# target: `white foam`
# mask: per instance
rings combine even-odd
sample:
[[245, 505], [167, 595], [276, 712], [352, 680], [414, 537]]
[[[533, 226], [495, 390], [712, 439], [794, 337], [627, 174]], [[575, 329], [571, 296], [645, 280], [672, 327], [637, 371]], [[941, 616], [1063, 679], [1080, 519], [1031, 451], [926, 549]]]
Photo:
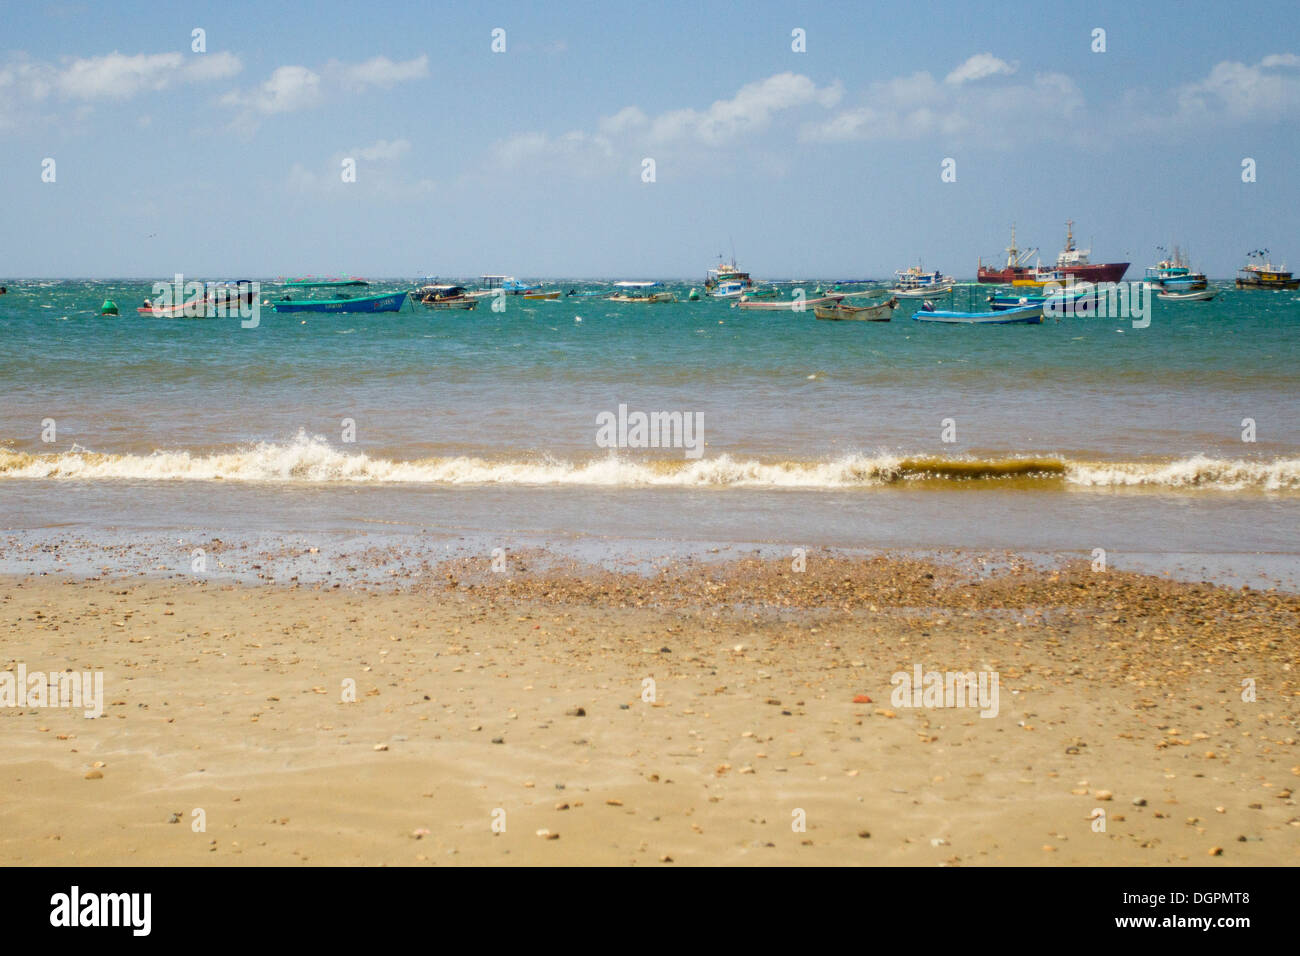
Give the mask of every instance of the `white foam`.
[[[941, 477], [942, 459], [911, 462], [901, 456], [856, 454], [823, 461], [765, 462], [722, 455], [696, 460], [676, 459], [636, 460], [611, 454], [576, 463], [543, 456], [530, 460], [494, 460], [462, 456], [397, 461], [334, 448], [322, 437], [301, 433], [288, 443], [263, 442], [233, 451], [206, 454], [161, 450], [148, 454], [100, 454], [79, 447], [57, 454], [27, 454], [0, 448], [0, 479], [207, 481], [290, 483], [384, 483], [540, 485], [616, 487], [861, 488], [885, 485], [902, 480]], [[1194, 457], [1166, 463], [1134, 462], [1063, 462], [1065, 483], [1094, 487], [1148, 486], [1170, 488], [1300, 490], [1300, 458], [1251, 461]], [[993, 464], [993, 473], [1018, 460], [1010, 457]], [[1062, 480], [1060, 475], [1043, 474], [1044, 480]], [[957, 468], [951, 480], [964, 480]]]

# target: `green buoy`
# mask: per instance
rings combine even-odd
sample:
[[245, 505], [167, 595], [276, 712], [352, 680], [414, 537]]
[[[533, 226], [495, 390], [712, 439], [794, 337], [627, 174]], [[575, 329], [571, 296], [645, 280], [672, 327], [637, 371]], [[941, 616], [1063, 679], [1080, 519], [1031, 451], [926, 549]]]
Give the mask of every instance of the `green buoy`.
[[115, 316], [119, 315], [119, 310], [116, 304], [111, 300], [106, 299], [102, 304], [100, 314], [105, 316], [110, 315]]
[[689, 291], [688, 300], [693, 301], [697, 301], [700, 297], [697, 289], [693, 288]]

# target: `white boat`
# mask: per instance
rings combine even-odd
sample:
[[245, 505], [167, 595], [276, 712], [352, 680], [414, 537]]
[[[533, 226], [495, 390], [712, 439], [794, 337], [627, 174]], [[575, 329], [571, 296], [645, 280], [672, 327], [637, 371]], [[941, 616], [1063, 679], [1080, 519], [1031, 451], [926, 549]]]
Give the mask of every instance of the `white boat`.
[[646, 304], [667, 303], [675, 302], [677, 298], [670, 292], [657, 292], [649, 291], [661, 285], [657, 281], [624, 281], [613, 284], [619, 291], [608, 297], [607, 301], [616, 302]]
[[717, 282], [712, 288], [706, 287], [706, 295], [711, 298], [718, 298], [723, 299], [738, 298], [745, 294], [753, 286], [741, 280], [730, 279]]
[[845, 297], [841, 293], [817, 298], [782, 300], [751, 300], [743, 296], [732, 306], [745, 310], [787, 311], [794, 312], [804, 311], [817, 306], [829, 306], [837, 303]]
[[893, 296], [906, 299], [925, 299], [951, 294], [956, 282], [952, 276], [945, 276], [940, 271], [926, 272], [919, 266], [904, 270], [900, 270], [895, 273], [898, 278], [897, 286], [889, 291]]
[[1205, 288], [1201, 290], [1186, 292], [1161, 291], [1156, 293], [1156, 298], [1169, 301], [1210, 301], [1218, 294], [1216, 289]]
[[480, 298], [498, 295], [503, 292], [510, 295], [521, 295], [538, 291], [538, 287], [527, 284], [512, 276], [504, 275], [483, 275], [480, 277], [482, 284], [479, 289], [466, 293], [473, 298]]
[[737, 298], [752, 288], [754, 284], [749, 274], [738, 269], [734, 257], [730, 264], [720, 260], [717, 267], [706, 271], [705, 290], [706, 295], [716, 298]]

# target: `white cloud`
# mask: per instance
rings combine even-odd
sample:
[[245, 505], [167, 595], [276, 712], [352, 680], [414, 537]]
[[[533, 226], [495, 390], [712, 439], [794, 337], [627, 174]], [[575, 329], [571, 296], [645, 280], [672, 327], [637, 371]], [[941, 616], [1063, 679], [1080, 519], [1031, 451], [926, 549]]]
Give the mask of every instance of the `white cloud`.
[[319, 75], [304, 66], [290, 65], [276, 68], [268, 80], [258, 87], [248, 91], [232, 91], [221, 98], [222, 105], [246, 109], [264, 115], [288, 112], [314, 106], [321, 100], [321, 80]]
[[1178, 87], [1174, 92], [1178, 110], [1178, 119], [1194, 122], [1205, 122], [1217, 117], [1240, 121], [1255, 119], [1280, 119], [1300, 112], [1300, 74], [1294, 71], [1300, 64], [1300, 55], [1288, 53], [1269, 55], [1253, 66], [1233, 61], [1217, 63], [1203, 80]]
[[[243, 68], [240, 58], [226, 51], [207, 54], [169, 53], [127, 55], [114, 51], [105, 55], [64, 59], [61, 64], [39, 61], [22, 54], [13, 55], [0, 69], [0, 128], [22, 124], [34, 125], [55, 120], [55, 115], [42, 113], [39, 107], [51, 100], [82, 103], [104, 100], [126, 100], [141, 94], [161, 91], [180, 84], [209, 82], [235, 75]], [[71, 111], [74, 122], [90, 115], [89, 110], [79, 107]]]
[[73, 60], [64, 70], [55, 73], [53, 85], [64, 96], [71, 99], [128, 98], [143, 92], [162, 90], [176, 82], [199, 82], [226, 78], [239, 72], [242, 66], [238, 56], [224, 52], [196, 55], [173, 53], [125, 55], [115, 51], [106, 55]]
[[1077, 120], [1086, 103], [1081, 92], [1070, 78], [1060, 73], [1041, 73], [1028, 80], [973, 84], [974, 80], [1000, 75], [1010, 75], [1016, 68], [989, 54], [981, 54], [964, 61], [941, 82], [925, 71], [872, 84], [861, 97], [862, 105], [846, 109], [823, 121], [805, 124], [798, 135], [802, 141], [832, 143], [867, 141], [911, 140], [936, 135], [950, 139], [979, 137], [998, 127], [987, 122], [987, 116], [1036, 116], [1040, 135], [1048, 133], [1053, 122], [1064, 129]]
[[[327, 101], [333, 93], [344, 90], [358, 92], [371, 87], [387, 88], [399, 83], [428, 76], [428, 57], [423, 55], [410, 61], [395, 62], [382, 55], [354, 65], [331, 60], [318, 72], [303, 65], [287, 65], [276, 68], [264, 83], [251, 89], [233, 90], [220, 97], [222, 105], [241, 110], [244, 117], [266, 116], [311, 108]], [[252, 129], [253, 125], [245, 125], [245, 130]]]
[[575, 130], [556, 136], [534, 131], [517, 135], [495, 145], [495, 159], [504, 166], [516, 166], [540, 160], [553, 160], [571, 172], [586, 174], [639, 163], [646, 150], [686, 149], [698, 147], [715, 150], [736, 144], [770, 128], [777, 114], [807, 106], [832, 107], [844, 94], [839, 82], [821, 87], [804, 75], [785, 72], [742, 86], [733, 97], [716, 101], [706, 109], [682, 108], [651, 116], [636, 106], [628, 106], [611, 115], [596, 120], [595, 131]]
[[786, 72], [743, 86], [733, 98], [714, 102], [707, 110], [682, 109], [662, 114], [650, 124], [650, 141], [658, 143], [669, 143], [683, 139], [696, 140], [712, 146], [719, 146], [738, 138], [766, 129], [775, 113], [810, 104], [818, 104], [825, 107], [833, 106], [841, 98], [843, 91], [839, 83], [819, 89], [807, 76]]
[[972, 55], [944, 78], [946, 83], [957, 86], [996, 75], [1010, 75], [1016, 72], [1018, 65], [1008, 63], [989, 52]]
[[395, 160], [410, 150], [411, 146], [410, 142], [404, 139], [398, 139], [393, 141], [381, 140], [369, 147], [355, 149], [351, 151], [351, 155], [357, 155], [366, 160], [372, 161]]
[[350, 65], [330, 64], [341, 71], [345, 84], [354, 89], [362, 89], [369, 87], [389, 88], [399, 83], [424, 78], [429, 75], [427, 54], [407, 61], [394, 62], [385, 56], [380, 55], [362, 63]]

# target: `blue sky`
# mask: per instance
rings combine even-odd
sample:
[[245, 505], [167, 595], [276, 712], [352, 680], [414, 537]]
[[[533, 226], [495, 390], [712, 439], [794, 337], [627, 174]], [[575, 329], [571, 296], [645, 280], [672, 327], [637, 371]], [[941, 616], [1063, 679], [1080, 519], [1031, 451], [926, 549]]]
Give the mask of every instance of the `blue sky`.
[[[202, 276], [351, 272], [363, 275], [697, 277], [724, 251], [760, 277], [883, 276], [917, 261], [968, 277], [980, 257], [999, 258], [1014, 220], [1021, 245], [1054, 260], [1069, 217], [1095, 261], [1132, 260], [1138, 275], [1161, 244], [1182, 243], [1211, 275], [1231, 276], [1247, 251], [1263, 245], [1300, 270], [1300, 34], [1294, 3], [1211, 4], [713, 3], [326, 3], [286, 11], [258, 3], [6, 3], [0, 47], [0, 276]], [[206, 30], [206, 53], [191, 52], [193, 29]], [[943, 159], [956, 160], [956, 182], [940, 181]], [[1256, 160], [1256, 183], [1241, 182], [1245, 157]], [[505, 29], [506, 52], [491, 51], [493, 28]], [[1106, 52], [1092, 52], [1094, 27], [1106, 30]], [[356, 182], [341, 181], [343, 160], [356, 160]], [[55, 183], [41, 182], [44, 159], [55, 159]], [[791, 50], [795, 27], [806, 32], [806, 53]], [[655, 182], [641, 181], [644, 158], [655, 160]]]

